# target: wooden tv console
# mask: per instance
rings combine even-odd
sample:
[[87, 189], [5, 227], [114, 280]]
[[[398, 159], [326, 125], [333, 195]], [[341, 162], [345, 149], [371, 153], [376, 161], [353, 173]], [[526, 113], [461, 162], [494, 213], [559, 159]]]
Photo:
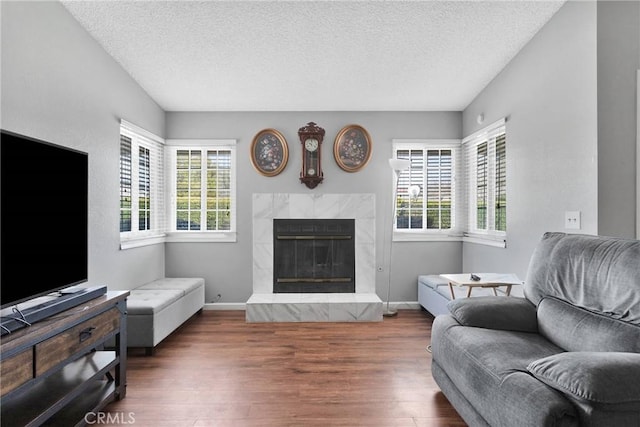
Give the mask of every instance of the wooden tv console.
[[[76, 426], [94, 423], [96, 414], [112, 401], [123, 399], [126, 393], [126, 301], [129, 291], [110, 291], [104, 295], [5, 336], [0, 341], [0, 388], [1, 426], [37, 426], [45, 423], [55, 425]], [[115, 349], [105, 346], [115, 341]]]

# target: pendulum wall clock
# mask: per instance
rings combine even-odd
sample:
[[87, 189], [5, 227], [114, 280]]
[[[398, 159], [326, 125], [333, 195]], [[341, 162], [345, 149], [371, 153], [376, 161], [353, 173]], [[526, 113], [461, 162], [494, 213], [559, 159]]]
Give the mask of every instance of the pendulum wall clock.
[[307, 125], [299, 129], [298, 133], [302, 146], [302, 167], [300, 175], [300, 181], [306, 185], [310, 190], [314, 188], [323, 181], [323, 174], [321, 164], [322, 159], [321, 150], [325, 130], [317, 125], [313, 122], [309, 122]]

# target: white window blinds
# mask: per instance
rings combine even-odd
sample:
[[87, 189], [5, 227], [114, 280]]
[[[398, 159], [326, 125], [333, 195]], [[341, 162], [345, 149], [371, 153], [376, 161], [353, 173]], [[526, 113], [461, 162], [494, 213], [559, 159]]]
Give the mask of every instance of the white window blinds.
[[399, 173], [396, 204], [397, 212], [395, 226], [395, 230], [399, 232], [445, 233], [451, 234], [456, 225], [456, 165], [460, 145], [460, 141], [442, 140], [394, 140], [394, 157], [410, 160], [410, 168]]
[[236, 193], [235, 162], [236, 144], [235, 140], [169, 140], [170, 187], [171, 201], [169, 233], [169, 241], [235, 241]]
[[135, 247], [163, 238], [166, 226], [165, 213], [164, 178], [164, 143], [163, 139], [122, 119], [120, 131], [120, 226], [121, 248]]
[[462, 140], [464, 153], [466, 192], [465, 201], [467, 205], [467, 228], [466, 235], [495, 240], [504, 242], [507, 225], [507, 153], [505, 120], [501, 120]]
[[175, 154], [176, 162], [176, 217], [175, 230], [180, 231], [231, 231], [231, 167], [232, 153], [230, 149], [220, 148], [218, 149], [178, 149]]

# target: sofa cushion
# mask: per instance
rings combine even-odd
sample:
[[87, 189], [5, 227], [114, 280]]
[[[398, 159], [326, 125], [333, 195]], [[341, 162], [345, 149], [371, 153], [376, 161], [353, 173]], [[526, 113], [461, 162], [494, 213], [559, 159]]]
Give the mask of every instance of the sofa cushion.
[[432, 329], [432, 344], [433, 360], [447, 375], [453, 385], [491, 426], [523, 426], [558, 425], [558, 420], [578, 418], [572, 404], [558, 392], [542, 383], [528, 373], [527, 367], [532, 361], [558, 353], [563, 351], [538, 334], [532, 333], [496, 330], [461, 326], [451, 315], [442, 315], [435, 318]]
[[467, 326], [527, 332], [538, 332], [538, 327], [535, 306], [529, 301], [523, 298], [489, 296], [485, 297], [458, 299], [449, 302], [448, 307], [453, 317], [462, 325]]
[[594, 313], [599, 313], [613, 318], [640, 325], [640, 293], [638, 289], [640, 282], [640, 240], [617, 239], [597, 236], [557, 233], [546, 233], [534, 250], [530, 263], [524, 288], [525, 296], [537, 305], [544, 298], [548, 296], [555, 297], [586, 309]]
[[575, 399], [586, 400], [593, 404], [613, 404], [620, 405], [622, 410], [630, 408], [640, 409], [640, 354], [617, 352], [567, 352], [546, 357], [530, 363], [527, 368], [536, 378], [550, 386]]
[[567, 351], [600, 351], [631, 352], [640, 353], [640, 327], [632, 324], [613, 319], [608, 316], [590, 312], [586, 310], [555, 298], [549, 297], [542, 299], [538, 307], [538, 326], [541, 334], [558, 346]]
[[184, 291], [176, 289], [167, 289], [161, 290], [148, 289], [142, 290], [138, 289], [130, 290], [130, 294], [127, 300], [127, 315], [149, 315], [160, 311], [179, 299], [184, 295]]

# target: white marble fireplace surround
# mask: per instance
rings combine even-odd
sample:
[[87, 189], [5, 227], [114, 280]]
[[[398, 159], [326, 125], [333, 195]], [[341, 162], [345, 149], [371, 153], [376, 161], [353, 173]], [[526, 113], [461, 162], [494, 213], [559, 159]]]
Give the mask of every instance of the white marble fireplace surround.
[[[375, 292], [375, 223], [376, 219], [375, 194], [315, 194], [255, 193], [252, 199], [253, 225], [253, 293], [246, 304], [246, 322], [323, 322], [382, 321], [383, 304]], [[355, 219], [355, 293], [273, 293], [273, 222], [274, 218], [283, 219]]]

